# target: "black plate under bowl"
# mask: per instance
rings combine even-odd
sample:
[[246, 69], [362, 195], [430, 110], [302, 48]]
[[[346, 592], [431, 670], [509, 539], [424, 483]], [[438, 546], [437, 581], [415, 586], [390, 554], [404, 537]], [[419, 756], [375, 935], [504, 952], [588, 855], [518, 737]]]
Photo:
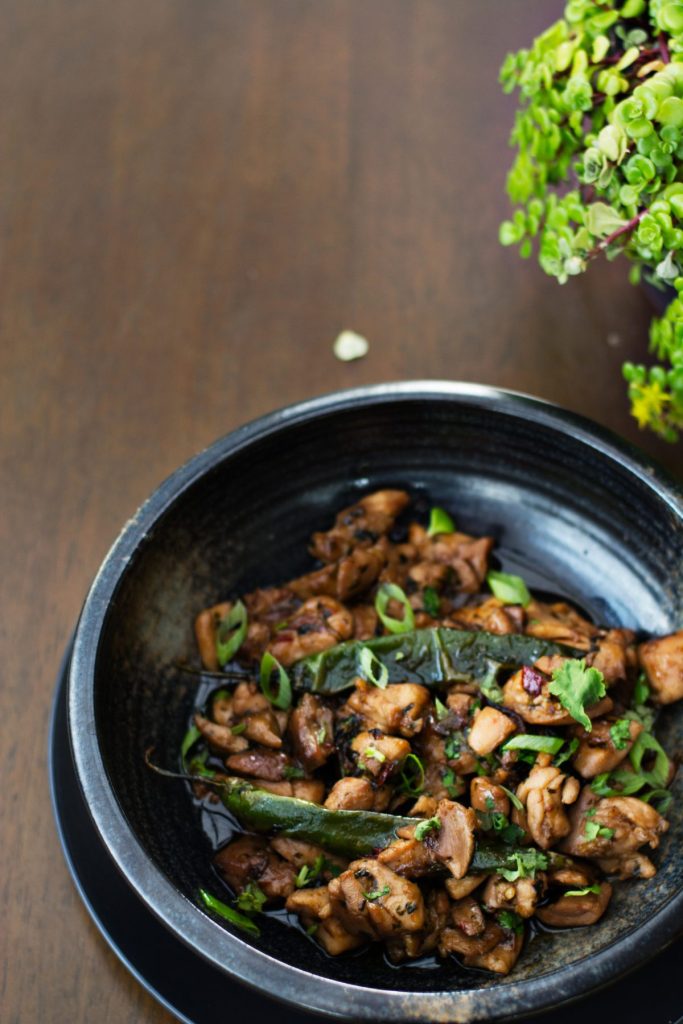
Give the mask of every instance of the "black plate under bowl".
[[[540, 1010], [586, 993], [633, 967], [673, 938], [681, 924], [683, 866], [678, 856], [683, 825], [680, 799], [673, 801], [672, 827], [660, 846], [656, 879], [618, 887], [608, 914], [595, 928], [536, 936], [506, 980], [459, 971], [452, 963], [433, 970], [393, 969], [376, 948], [360, 956], [329, 959], [301, 932], [266, 919], [259, 940], [235, 934], [197, 907], [197, 890], [217, 886], [210, 867], [212, 847], [185, 787], [154, 776], [144, 768], [143, 750], [154, 744], [159, 761], [174, 765], [196, 684], [176, 666], [193, 655], [192, 620], [199, 608], [255, 586], [289, 578], [310, 566], [305, 543], [312, 530], [326, 527], [333, 511], [378, 486], [408, 486], [419, 499], [451, 508], [463, 529], [495, 535], [504, 567], [521, 570], [537, 587], [566, 594], [600, 622], [665, 634], [683, 622], [683, 501], [677, 487], [627, 448], [583, 420], [527, 397], [469, 385], [417, 383], [375, 387], [333, 395], [283, 410], [234, 432], [188, 463], [161, 486], [125, 528], [93, 583], [77, 630], [69, 681], [69, 728], [76, 770], [94, 825], [117, 866], [146, 906], [176, 935], [217, 968], [297, 1007], [347, 1018], [403, 1021], [490, 1020]], [[665, 745], [675, 746], [681, 710], [669, 709], [661, 726]]]

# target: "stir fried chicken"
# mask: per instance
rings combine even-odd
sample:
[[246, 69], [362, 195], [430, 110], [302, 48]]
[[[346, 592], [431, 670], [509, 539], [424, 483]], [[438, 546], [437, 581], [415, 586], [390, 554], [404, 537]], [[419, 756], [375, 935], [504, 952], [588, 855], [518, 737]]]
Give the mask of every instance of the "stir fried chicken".
[[213, 605], [196, 615], [195, 634], [202, 666], [212, 674], [225, 668], [225, 679], [194, 711], [180, 758], [199, 799], [224, 803], [241, 831], [217, 851], [213, 865], [252, 926], [259, 911], [285, 907], [329, 955], [342, 955], [371, 942], [382, 943], [395, 964], [432, 954], [501, 975], [509, 972], [522, 952], [527, 922], [537, 919], [550, 929], [591, 926], [607, 913], [615, 881], [652, 878], [657, 864], [646, 854], [657, 849], [669, 826], [664, 814], [674, 767], [652, 733], [656, 708], [683, 698], [683, 631], [638, 644], [631, 629], [603, 629], [565, 601], [531, 600], [521, 578], [489, 571], [494, 540], [453, 529], [442, 512], [427, 523], [406, 520], [409, 494], [385, 488], [339, 511], [331, 528], [314, 533], [309, 550], [316, 561], [303, 576]]

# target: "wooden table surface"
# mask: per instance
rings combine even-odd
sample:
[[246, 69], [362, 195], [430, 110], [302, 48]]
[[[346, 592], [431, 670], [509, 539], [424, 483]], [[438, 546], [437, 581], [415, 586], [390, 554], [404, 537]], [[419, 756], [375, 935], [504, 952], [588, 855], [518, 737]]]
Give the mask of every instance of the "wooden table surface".
[[[507, 50], [523, 44], [561, 9], [553, 0], [120, 0], [60, 0], [39, 4], [5, 0], [0, 45], [0, 249], [0, 537], [2, 672], [0, 699], [3, 840], [0, 1017], [6, 1024], [171, 1021], [110, 953], [79, 901], [62, 858], [49, 808], [46, 763], [48, 711], [57, 667], [90, 579], [124, 521], [155, 486], [182, 461], [233, 427], [276, 407], [336, 388], [391, 379], [444, 378], [483, 382], [534, 393], [585, 414], [629, 437], [673, 470], [681, 469], [682, 452], [639, 432], [628, 415], [619, 364], [645, 356], [649, 308], [642, 292], [627, 285], [625, 265], [604, 263], [563, 287], [497, 244], [497, 226], [508, 210], [503, 189], [513, 102], [498, 91], [497, 69]], [[332, 341], [344, 327], [360, 331], [371, 343], [366, 359], [343, 365], [333, 358]]]

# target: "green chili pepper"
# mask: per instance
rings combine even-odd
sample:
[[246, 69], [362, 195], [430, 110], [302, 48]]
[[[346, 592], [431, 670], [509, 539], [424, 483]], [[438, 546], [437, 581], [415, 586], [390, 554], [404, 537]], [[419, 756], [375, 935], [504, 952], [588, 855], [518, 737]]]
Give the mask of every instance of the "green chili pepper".
[[319, 654], [296, 662], [290, 669], [293, 686], [319, 693], [336, 693], [351, 687], [356, 676], [361, 675], [360, 658], [363, 651], [368, 649], [388, 671], [388, 682], [414, 682], [429, 686], [436, 686], [456, 682], [478, 683], [484, 690], [492, 689], [501, 670], [533, 664], [540, 656], [557, 654], [572, 657], [577, 653], [574, 649], [555, 643], [519, 634], [500, 635], [483, 632], [463, 631], [444, 628], [432, 628], [374, 638], [361, 643], [356, 641], [345, 642]]

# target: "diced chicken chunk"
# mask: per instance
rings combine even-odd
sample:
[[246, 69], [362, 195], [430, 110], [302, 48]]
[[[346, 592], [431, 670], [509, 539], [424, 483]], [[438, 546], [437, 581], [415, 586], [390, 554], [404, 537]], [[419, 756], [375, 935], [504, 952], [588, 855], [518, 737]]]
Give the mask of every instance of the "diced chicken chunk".
[[645, 671], [655, 699], [661, 704], [668, 704], [683, 698], [683, 629], [671, 635], [649, 641], [639, 646], [638, 653], [641, 665]]
[[639, 722], [630, 721], [628, 726], [630, 739], [624, 743], [622, 748], [617, 747], [610, 732], [614, 725], [614, 721], [603, 719], [594, 722], [590, 734], [581, 727], [577, 728], [576, 733], [580, 741], [579, 746], [572, 759], [574, 767], [584, 779], [590, 779], [602, 773], [614, 770], [626, 757], [643, 727]]
[[606, 797], [587, 807], [583, 802], [572, 817], [571, 831], [561, 848], [573, 856], [603, 858], [623, 857], [631, 854], [647, 843], [653, 849], [659, 845], [660, 837], [669, 827], [668, 822], [649, 804], [634, 797], [620, 797]]
[[400, 876], [377, 860], [368, 858], [352, 862], [347, 870], [329, 883], [328, 889], [332, 898], [343, 903], [354, 924], [373, 938], [382, 939], [403, 932], [420, 931], [424, 925], [424, 902], [420, 889], [412, 882]]
[[580, 896], [574, 895], [570, 896], [564, 895], [555, 901], [542, 907], [537, 910], [537, 916], [544, 924], [556, 927], [575, 927], [595, 924], [602, 916], [608, 905], [612, 891], [612, 887], [608, 882], [602, 881], [597, 893], [587, 893]]
[[488, 706], [478, 711], [469, 732], [468, 743], [472, 750], [482, 756], [490, 753], [517, 731], [517, 727], [510, 717], [493, 707]]
[[355, 682], [355, 688], [339, 714], [354, 714], [359, 715], [366, 727], [376, 727], [388, 734], [395, 734], [410, 738], [422, 729], [424, 716], [430, 705], [430, 695], [425, 686], [410, 683], [389, 685], [384, 689], [380, 689], [359, 678]]
[[371, 546], [393, 527], [396, 517], [409, 502], [409, 496], [406, 491], [392, 490], [382, 490], [366, 496], [355, 504], [342, 510], [337, 514], [334, 527], [326, 532], [313, 533], [310, 549], [312, 555], [324, 562], [336, 562], [356, 547]]
[[319, 653], [330, 648], [351, 637], [354, 629], [353, 615], [348, 609], [333, 598], [324, 595], [308, 599], [287, 622], [285, 627], [276, 632], [267, 648], [283, 666], [287, 666], [305, 657]]
[[370, 731], [363, 731], [357, 734], [352, 741], [350, 747], [357, 757], [359, 767], [374, 777], [387, 778], [396, 768], [400, 766], [411, 751], [410, 745], [406, 740], [391, 736], [384, 735], [380, 730], [374, 729]]
[[564, 809], [564, 805], [573, 803], [579, 795], [579, 786], [577, 780], [562, 773], [560, 769], [554, 766], [540, 767], [535, 764], [526, 780], [519, 785], [516, 796], [525, 804], [526, 825], [535, 843], [543, 849], [548, 849], [569, 833], [571, 829], [570, 821]]
[[210, 721], [203, 716], [197, 713], [194, 717], [195, 725], [214, 751], [224, 754], [238, 753], [246, 750], [250, 744], [243, 735], [234, 735], [231, 726], [218, 724]]
[[288, 897], [295, 887], [295, 873], [293, 867], [271, 850], [268, 841], [260, 837], [244, 835], [219, 850], [214, 859], [215, 867], [233, 889], [238, 893], [251, 882], [257, 884], [269, 900]]
[[310, 773], [324, 765], [334, 749], [334, 718], [331, 709], [325, 706], [320, 699], [306, 692], [292, 712], [289, 721], [289, 732], [296, 757]]

